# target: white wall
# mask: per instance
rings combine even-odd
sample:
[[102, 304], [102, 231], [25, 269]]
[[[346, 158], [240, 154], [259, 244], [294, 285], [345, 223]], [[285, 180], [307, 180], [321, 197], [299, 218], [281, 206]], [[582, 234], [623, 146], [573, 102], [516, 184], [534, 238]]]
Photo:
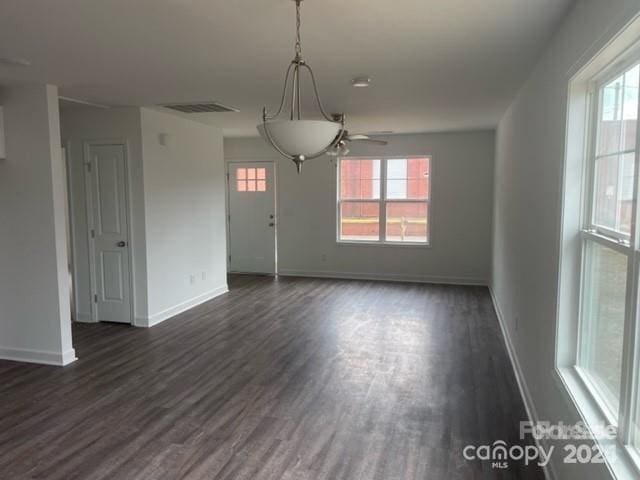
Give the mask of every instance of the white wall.
[[227, 162], [276, 160], [277, 164], [278, 225], [278, 267], [281, 274], [317, 275], [484, 284], [488, 282], [490, 270], [493, 189], [494, 131], [384, 136], [390, 142], [387, 147], [353, 144], [351, 155], [429, 155], [433, 156], [431, 248], [336, 244], [336, 167], [326, 156], [306, 162], [301, 175], [297, 175], [293, 162], [282, 158], [260, 138], [225, 138], [225, 158]]
[[[153, 324], [227, 290], [226, 269], [225, 197], [224, 165], [222, 132], [214, 127], [198, 123], [165, 113], [142, 108], [142, 139], [144, 163], [145, 216], [146, 222], [149, 324]], [[160, 145], [159, 134], [166, 134], [166, 145]]]
[[[134, 282], [135, 326], [151, 326], [227, 290], [226, 277], [226, 256], [224, 170], [222, 134], [217, 128], [165, 113], [143, 108], [122, 108], [104, 109], [83, 107], [62, 110], [63, 140], [68, 148], [71, 167], [71, 196], [78, 319], [88, 321], [90, 317], [89, 263], [84, 174], [84, 142], [88, 140], [125, 140], [128, 146], [129, 190], [132, 236], [130, 240], [134, 258]], [[159, 134], [166, 134], [168, 141], [164, 146], [159, 144]]]
[[[526, 83], [500, 122], [497, 136], [492, 289], [501, 318], [514, 351], [533, 414], [542, 420], [573, 422], [578, 421], [578, 415], [557, 381], [554, 372], [554, 359], [560, 242], [560, 221], [563, 162], [565, 151], [568, 85], [570, 77], [637, 12], [640, 4], [637, 0], [584, 0], [576, 3]], [[609, 478], [609, 474], [603, 465], [571, 466], [561, 463], [562, 455], [555, 455], [554, 464], [557, 478], [565, 480]]]
[[72, 348], [68, 283], [66, 278], [67, 262], [64, 210], [63, 172], [61, 154], [57, 88], [52, 86], [4, 87], [1, 102], [4, 106], [7, 158], [0, 163], [0, 358], [64, 365], [76, 359]]
[[0, 159], [4, 159], [6, 156], [5, 151], [6, 153], [5, 144], [5, 136], [4, 119], [4, 115], [3, 108], [4, 107], [0, 106]]
[[147, 318], [147, 280], [144, 188], [141, 131], [141, 115], [139, 107], [106, 109], [85, 107], [63, 109], [61, 113], [62, 142], [67, 148], [69, 167], [72, 235], [73, 239], [76, 310], [76, 316], [78, 321], [90, 321], [91, 298], [86, 203], [84, 155], [84, 143], [90, 140], [107, 140], [124, 141], [127, 145], [128, 159], [130, 217], [132, 236], [129, 240], [133, 255], [134, 303], [136, 318]]

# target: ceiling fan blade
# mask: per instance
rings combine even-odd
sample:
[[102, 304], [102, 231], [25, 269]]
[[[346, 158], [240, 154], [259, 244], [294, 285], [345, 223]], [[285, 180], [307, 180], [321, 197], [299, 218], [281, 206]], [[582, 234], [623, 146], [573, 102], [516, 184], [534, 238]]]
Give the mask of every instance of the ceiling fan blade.
[[368, 135], [362, 134], [349, 134], [347, 131], [346, 139], [350, 141], [361, 140], [366, 140], [370, 138]]
[[369, 143], [378, 145], [383, 146], [387, 145], [388, 143], [387, 141], [374, 139], [370, 138], [366, 137], [368, 138], [350, 138], [347, 140], [352, 141], [353, 141]]
[[366, 142], [379, 145], [387, 145], [388, 143], [387, 141], [375, 139], [371, 138], [369, 135], [363, 134], [349, 134], [344, 138], [348, 141], [355, 141]]

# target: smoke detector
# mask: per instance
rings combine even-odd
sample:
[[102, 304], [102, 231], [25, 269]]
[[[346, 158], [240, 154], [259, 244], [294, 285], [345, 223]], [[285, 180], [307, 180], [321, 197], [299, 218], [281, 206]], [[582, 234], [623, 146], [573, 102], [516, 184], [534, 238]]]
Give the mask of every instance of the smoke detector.
[[356, 88], [365, 88], [370, 86], [371, 82], [372, 81], [370, 77], [366, 76], [361, 76], [354, 78], [352, 81], [352, 86]]

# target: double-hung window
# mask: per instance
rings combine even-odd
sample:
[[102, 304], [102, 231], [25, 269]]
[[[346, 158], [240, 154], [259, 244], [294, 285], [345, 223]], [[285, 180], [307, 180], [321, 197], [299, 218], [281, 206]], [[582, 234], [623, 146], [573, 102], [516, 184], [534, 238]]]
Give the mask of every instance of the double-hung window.
[[619, 426], [619, 440], [631, 451], [640, 451], [640, 398], [638, 381], [640, 372], [638, 334], [639, 321], [640, 251], [637, 199], [638, 195], [638, 91], [640, 83], [640, 55], [595, 76], [589, 93], [590, 117], [587, 139], [586, 175], [581, 237], [582, 247], [579, 317], [577, 336], [575, 368], [587, 389], [605, 416]]
[[350, 243], [428, 244], [430, 233], [430, 179], [431, 159], [427, 156], [402, 158], [343, 158], [339, 160], [337, 209], [338, 215], [338, 241]]

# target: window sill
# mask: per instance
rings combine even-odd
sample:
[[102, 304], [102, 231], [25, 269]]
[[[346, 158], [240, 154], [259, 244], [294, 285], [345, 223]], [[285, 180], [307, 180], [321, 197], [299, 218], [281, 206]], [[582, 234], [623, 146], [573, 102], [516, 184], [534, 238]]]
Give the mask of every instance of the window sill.
[[370, 247], [368, 246], [379, 247], [390, 247], [395, 248], [399, 247], [404, 248], [412, 248], [431, 249], [431, 243], [393, 242], [385, 242], [363, 241], [343, 241], [339, 240], [336, 242], [338, 246], [352, 247], [357, 246], [363, 246]]
[[[556, 369], [556, 378], [566, 394], [571, 405], [575, 408], [584, 424], [590, 427], [611, 424], [610, 420], [586, 386], [578, 371], [573, 367], [562, 367]], [[640, 472], [640, 462], [637, 453], [625, 446], [619, 441], [595, 439], [595, 443], [600, 447], [612, 478], [619, 480], [636, 480]]]

